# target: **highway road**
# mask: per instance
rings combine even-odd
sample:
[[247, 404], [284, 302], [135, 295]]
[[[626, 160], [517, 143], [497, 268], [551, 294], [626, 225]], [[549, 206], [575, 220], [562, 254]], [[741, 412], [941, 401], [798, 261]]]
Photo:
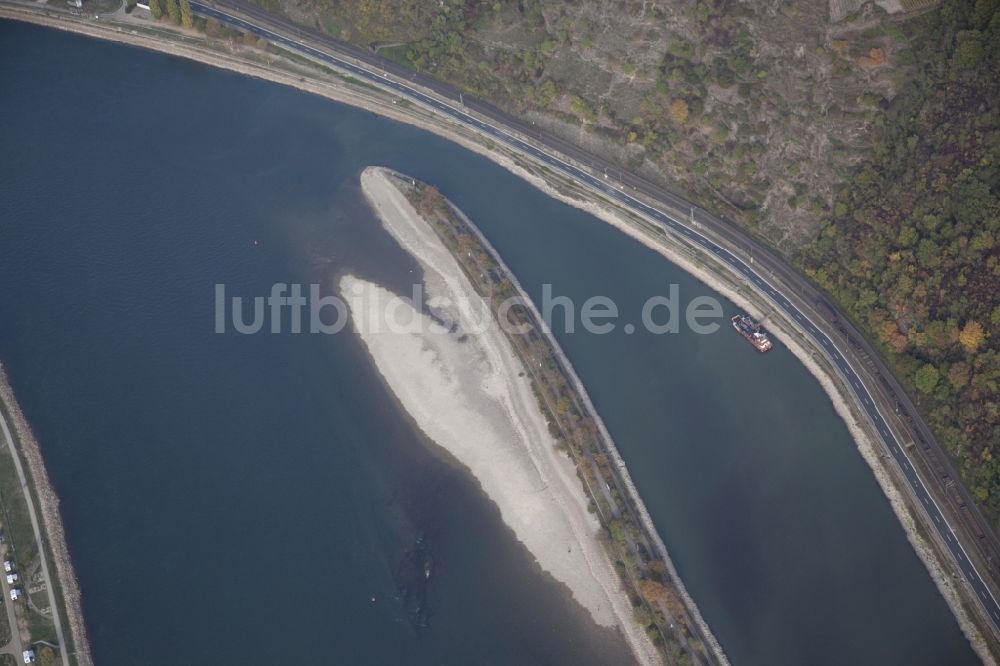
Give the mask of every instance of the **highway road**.
[[441, 115], [463, 124], [523, 154], [657, 224], [665, 230], [712, 255], [764, 295], [822, 349], [841, 373], [881, 437], [887, 449], [925, 510], [961, 572], [991, 619], [995, 629], [1000, 634], [1000, 606], [974, 566], [937, 503], [915, 470], [904, 448], [896, 438], [861, 378], [832, 340], [771, 283], [739, 258], [700, 233], [697, 229], [631, 196], [625, 189], [544, 151], [499, 127], [467, 113], [461, 105], [453, 105], [397, 80], [389, 79], [381, 72], [367, 69], [335, 55], [213, 7], [192, 0], [194, 12], [256, 35], [284, 48], [339, 68], [362, 80], [394, 91], [404, 97], [430, 108]]

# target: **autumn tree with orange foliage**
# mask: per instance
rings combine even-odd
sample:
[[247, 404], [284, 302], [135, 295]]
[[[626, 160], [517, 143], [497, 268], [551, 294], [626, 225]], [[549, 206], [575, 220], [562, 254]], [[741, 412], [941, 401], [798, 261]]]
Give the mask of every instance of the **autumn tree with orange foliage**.
[[650, 604], [661, 604], [674, 619], [678, 621], [684, 619], [685, 607], [674, 585], [661, 583], [652, 579], [644, 579], [639, 582], [639, 591]]
[[878, 67], [886, 63], [886, 58], [885, 51], [880, 48], [871, 48], [867, 54], [859, 57], [858, 59], [858, 63], [862, 68], [871, 69]]
[[687, 102], [682, 99], [677, 99], [670, 103], [669, 112], [671, 117], [675, 123], [682, 124], [686, 121], [689, 115], [689, 107]]
[[418, 210], [422, 216], [426, 217], [431, 213], [438, 209], [441, 203], [441, 196], [437, 188], [430, 186], [426, 186], [422, 189], [418, 204]]
[[983, 327], [977, 322], [973, 320], [968, 320], [959, 335], [959, 341], [968, 353], [975, 353], [979, 347], [985, 340], [985, 332]]

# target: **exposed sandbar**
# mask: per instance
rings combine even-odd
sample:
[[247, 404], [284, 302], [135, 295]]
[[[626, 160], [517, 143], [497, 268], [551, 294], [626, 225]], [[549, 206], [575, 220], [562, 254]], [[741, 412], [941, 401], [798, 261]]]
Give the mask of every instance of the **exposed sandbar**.
[[[620, 628], [640, 663], [658, 663], [658, 652], [631, 618], [631, 608], [608, 555], [598, 539], [600, 524], [587, 510], [588, 503], [570, 459], [557, 448], [522, 365], [502, 331], [481, 325], [480, 315], [489, 311], [443, 243], [380, 169], [367, 169], [362, 176], [363, 191], [387, 230], [424, 268], [426, 298], [435, 302], [435, 314], [446, 316], [455, 327], [448, 333], [417, 306], [379, 286], [348, 275], [341, 278], [340, 289], [350, 308], [352, 321], [387, 384], [424, 433], [469, 468], [487, 494], [498, 506], [503, 520], [537, 560], [542, 569], [567, 586], [576, 601], [586, 608], [599, 625]], [[456, 306], [460, 303], [470, 304], [475, 310]]]

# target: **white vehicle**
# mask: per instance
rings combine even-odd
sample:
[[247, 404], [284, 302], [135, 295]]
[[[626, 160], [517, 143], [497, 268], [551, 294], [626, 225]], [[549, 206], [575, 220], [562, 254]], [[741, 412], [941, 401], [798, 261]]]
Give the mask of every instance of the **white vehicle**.
[[9, 560], [5, 560], [3, 564], [5, 573], [11, 573], [14, 569], [14, 565], [13, 561]]
[[12, 588], [10, 591], [10, 597], [13, 602], [19, 599], [21, 595], [21, 591], [20, 588]]
[[13, 583], [17, 582], [19, 576], [15, 573], [9, 573], [11, 574], [7, 574], [6, 578], [8, 585], [12, 585]]
[[36, 662], [36, 656], [34, 650], [30, 649], [25, 649], [22, 654], [23, 658], [23, 663], [27, 664]]

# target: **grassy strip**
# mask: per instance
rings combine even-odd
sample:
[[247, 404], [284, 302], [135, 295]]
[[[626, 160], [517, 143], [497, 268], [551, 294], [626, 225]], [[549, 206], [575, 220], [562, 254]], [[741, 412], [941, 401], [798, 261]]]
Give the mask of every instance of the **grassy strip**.
[[14, 463], [7, 446], [3, 443], [0, 459], [0, 523], [3, 527], [7, 556], [17, 561], [22, 569], [26, 570], [33, 564], [37, 564], [38, 551], [31, 524], [27, 505], [15, 467]]
[[0, 600], [0, 647], [5, 647], [10, 641], [12, 637], [10, 631], [10, 626], [7, 614], [10, 600], [5, 598]]

